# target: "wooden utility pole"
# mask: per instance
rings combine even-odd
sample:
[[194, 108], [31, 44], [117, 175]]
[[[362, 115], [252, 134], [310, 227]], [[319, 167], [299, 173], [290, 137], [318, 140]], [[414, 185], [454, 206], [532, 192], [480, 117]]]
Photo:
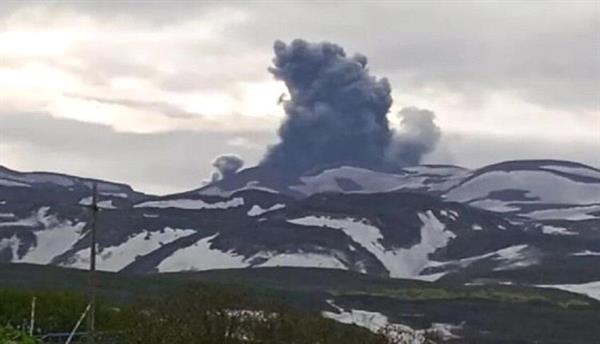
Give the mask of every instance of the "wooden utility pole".
[[96, 304], [96, 226], [97, 214], [99, 209], [97, 205], [97, 182], [94, 181], [92, 185], [92, 196], [91, 209], [92, 213], [90, 226], [91, 230], [90, 260], [89, 281], [89, 303], [88, 326], [87, 330], [88, 334], [88, 342], [93, 344], [95, 341], [95, 326]]
[[33, 337], [35, 325], [35, 321], [36, 303], [36, 296], [33, 296], [31, 304], [31, 313], [30, 318], [29, 335]]

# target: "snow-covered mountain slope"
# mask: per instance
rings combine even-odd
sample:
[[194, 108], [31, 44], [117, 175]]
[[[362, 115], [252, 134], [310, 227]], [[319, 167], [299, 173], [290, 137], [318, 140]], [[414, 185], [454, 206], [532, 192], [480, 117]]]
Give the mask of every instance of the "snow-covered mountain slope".
[[80, 200], [90, 195], [92, 182], [96, 182], [100, 198], [108, 200], [113, 199], [117, 200], [128, 199], [133, 201], [137, 201], [147, 196], [142, 193], [134, 191], [129, 185], [67, 175], [55, 173], [41, 172], [19, 172], [0, 166], [0, 187], [5, 188], [14, 188], [12, 194], [19, 191], [17, 188], [31, 188], [42, 189], [48, 192], [59, 190], [62, 192], [67, 191], [70, 193], [64, 193], [61, 197], [67, 197], [71, 196], [76, 197], [82, 196]]
[[[476, 236], [487, 232], [506, 233], [506, 240], [511, 244], [510, 233], [519, 232], [509, 222], [486, 212], [454, 203], [445, 202], [434, 196], [397, 193], [365, 194], [317, 194], [302, 200], [262, 190], [243, 190], [227, 198], [200, 195], [194, 192], [162, 197], [149, 197], [138, 202], [103, 208], [98, 218], [98, 268], [113, 271], [160, 272], [222, 268], [266, 266], [306, 266], [335, 268], [387, 276], [431, 279], [438, 276], [419, 276], [431, 261], [430, 255], [461, 243], [462, 237]], [[75, 201], [52, 203], [21, 212], [13, 218], [2, 218], [0, 224], [0, 254], [4, 262], [26, 262], [84, 268], [89, 264], [89, 232], [85, 224], [89, 219], [85, 205]], [[498, 248], [508, 244], [498, 240]]]
[[210, 184], [198, 190], [199, 194], [228, 196], [237, 191], [248, 189], [259, 189], [282, 193], [297, 198], [303, 198], [317, 193], [330, 192], [365, 193], [388, 192], [394, 190], [427, 192], [434, 194], [439, 194], [457, 184], [468, 175], [469, 171], [461, 167], [445, 165], [423, 165], [402, 169], [394, 168], [369, 169], [364, 167], [344, 166], [328, 166], [314, 169], [301, 176], [282, 175], [263, 166], [254, 167], [243, 170], [233, 177]]
[[323, 192], [343, 192], [366, 193], [387, 192], [396, 190], [428, 192], [433, 194], [441, 192], [460, 182], [462, 178], [468, 171], [459, 167], [440, 165], [424, 165], [401, 170], [397, 173], [388, 173], [355, 167], [345, 166], [323, 170], [317, 174], [299, 177], [300, 182], [289, 187], [293, 190], [305, 195], [310, 195]]
[[[508, 281], [541, 284], [574, 284], [600, 281], [600, 272], [584, 266], [600, 263], [600, 255], [586, 254], [600, 251], [600, 170], [573, 163], [550, 161], [519, 161], [499, 164], [473, 171], [453, 166], [418, 166], [392, 172], [344, 166], [331, 167], [299, 177], [283, 177], [259, 167], [245, 170], [226, 180], [189, 192], [159, 197], [135, 192], [125, 185], [99, 181], [98, 268], [109, 271], [162, 272], [272, 266], [295, 266], [333, 268], [384, 276], [477, 283], [484, 281]], [[24, 262], [86, 268], [89, 264], [89, 226], [90, 180], [47, 173], [22, 173], [0, 169], [0, 262]]]
[[217, 182], [196, 191], [201, 194], [227, 196], [239, 190], [258, 188], [288, 195], [295, 198], [304, 198], [317, 193], [327, 192], [350, 193], [414, 192], [440, 196], [450, 201], [455, 201], [475, 207], [503, 214], [514, 221], [540, 223], [572, 232], [594, 235], [593, 229], [600, 225], [600, 170], [578, 163], [550, 160], [526, 160], [499, 163], [471, 171], [460, 167], [443, 165], [426, 165], [397, 169], [384, 168], [377, 170], [370, 170], [363, 167], [335, 166], [317, 168], [299, 177], [279, 176], [263, 167], [250, 168], [229, 179]]
[[362, 167], [342, 166], [325, 167], [313, 170], [302, 176], [282, 176], [264, 167], [256, 167], [243, 170], [235, 176], [209, 185], [198, 190], [199, 194], [228, 196], [237, 191], [246, 189], [259, 188], [285, 194], [297, 198], [304, 198], [316, 193], [329, 192], [358, 193], [372, 193], [396, 191], [423, 193], [442, 196], [449, 200], [468, 204], [491, 211], [522, 215], [527, 218], [534, 218], [538, 215], [533, 211], [545, 209], [559, 209], [578, 207], [574, 212], [583, 211], [583, 215], [597, 212], [595, 206], [600, 205], [600, 170], [581, 164], [571, 162], [550, 160], [524, 160], [505, 162], [488, 166], [472, 171], [460, 167], [443, 165], [425, 165], [392, 170], [388, 169], [372, 170]]
[[554, 161], [515, 161], [490, 166], [474, 171], [457, 185], [444, 192], [447, 199], [457, 201], [500, 212], [519, 212], [528, 217], [540, 205], [554, 205], [558, 210], [563, 206], [586, 206], [600, 204], [600, 171], [580, 164]]

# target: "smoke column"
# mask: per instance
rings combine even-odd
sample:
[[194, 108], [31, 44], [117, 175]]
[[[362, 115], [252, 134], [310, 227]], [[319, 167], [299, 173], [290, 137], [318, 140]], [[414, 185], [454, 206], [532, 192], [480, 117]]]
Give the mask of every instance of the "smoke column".
[[218, 156], [214, 159], [212, 164], [218, 171], [219, 176], [213, 175], [211, 179], [214, 181], [220, 179], [224, 179], [235, 174], [239, 169], [243, 167], [244, 162], [239, 156], [232, 154], [227, 154]]
[[435, 114], [431, 111], [414, 107], [405, 107], [398, 114], [400, 121], [401, 127], [400, 131], [396, 132], [387, 151], [386, 159], [401, 166], [409, 166], [418, 164], [424, 154], [431, 152], [437, 144], [441, 136], [441, 130], [435, 123]]
[[[340, 46], [328, 42], [312, 43], [297, 39], [288, 44], [280, 41], [275, 41], [273, 65], [269, 70], [277, 79], [284, 82], [290, 94], [290, 99], [283, 102], [286, 116], [279, 130], [280, 142], [269, 148], [261, 164], [271, 166], [288, 173], [299, 174], [313, 167], [326, 164], [341, 163], [357, 166], [371, 167], [383, 164], [393, 164], [399, 166], [418, 163], [423, 153], [429, 151], [437, 140], [431, 140], [431, 131], [426, 122], [434, 126], [432, 112], [412, 109], [400, 114], [402, 118], [403, 131], [396, 133], [390, 128], [387, 117], [392, 101], [389, 82], [385, 78], [379, 79], [369, 74], [366, 57], [361, 54], [349, 58]], [[423, 144], [420, 139], [427, 139], [429, 143]]]
[[366, 69], [367, 59], [360, 55], [349, 58], [341, 47], [331, 43], [310, 44], [302, 40], [294, 40], [289, 46], [278, 40], [274, 46], [275, 55], [273, 67], [269, 69], [274, 76], [285, 83], [292, 98], [284, 103], [286, 119], [279, 130], [281, 142], [270, 149], [265, 158], [264, 163], [274, 165], [285, 170], [301, 172], [317, 165], [335, 162], [346, 162], [361, 165], [368, 165], [382, 161], [391, 136], [386, 115], [392, 102], [389, 84], [386, 79], [378, 80], [370, 75]]

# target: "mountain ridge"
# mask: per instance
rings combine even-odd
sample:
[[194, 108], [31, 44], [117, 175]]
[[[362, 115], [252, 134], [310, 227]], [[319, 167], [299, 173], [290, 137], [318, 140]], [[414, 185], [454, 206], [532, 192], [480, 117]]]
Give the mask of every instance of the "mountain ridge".
[[[581, 265], [600, 262], [600, 170], [577, 163], [551, 160], [505, 161], [473, 171], [450, 165], [423, 165], [405, 168], [400, 175], [349, 166], [339, 166], [302, 176], [276, 179], [277, 173], [260, 167], [242, 170], [237, 175], [194, 190], [163, 196], [143, 194], [124, 184], [99, 181], [99, 269], [140, 273], [273, 266], [306, 266], [342, 269], [375, 275], [430, 280], [447, 280], [459, 283], [526, 283], [531, 284], [582, 283], [600, 280], [600, 274]], [[0, 262], [47, 264], [86, 269], [89, 258], [89, 214], [86, 206], [91, 201], [89, 179], [77, 177], [67, 183], [68, 176], [43, 172], [25, 173], [0, 168]], [[533, 175], [534, 180], [551, 181], [547, 184], [529, 183]], [[258, 177], [267, 178], [265, 186]]]

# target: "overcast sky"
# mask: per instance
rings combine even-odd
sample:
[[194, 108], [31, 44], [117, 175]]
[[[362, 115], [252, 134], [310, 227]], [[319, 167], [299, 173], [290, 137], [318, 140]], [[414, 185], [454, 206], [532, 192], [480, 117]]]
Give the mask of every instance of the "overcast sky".
[[548, 158], [572, 160], [600, 167], [600, 1], [465, 1], [307, 2], [277, 1], [249, 2], [97, 1], [0, 1], [0, 165], [19, 170], [47, 170], [130, 183], [144, 192], [165, 193], [197, 187], [212, 172], [211, 161], [221, 153], [238, 153], [251, 165], [259, 161], [268, 145], [277, 141], [276, 131], [284, 113], [276, 102], [286, 88], [268, 73], [274, 40], [300, 38], [312, 41], [331, 41], [343, 46], [350, 55], [358, 51], [368, 57], [371, 73], [390, 80], [394, 102], [389, 118], [397, 126], [395, 113], [409, 105], [433, 110], [444, 135], [437, 149], [425, 158], [427, 163], [447, 163], [473, 167], [510, 159]]

